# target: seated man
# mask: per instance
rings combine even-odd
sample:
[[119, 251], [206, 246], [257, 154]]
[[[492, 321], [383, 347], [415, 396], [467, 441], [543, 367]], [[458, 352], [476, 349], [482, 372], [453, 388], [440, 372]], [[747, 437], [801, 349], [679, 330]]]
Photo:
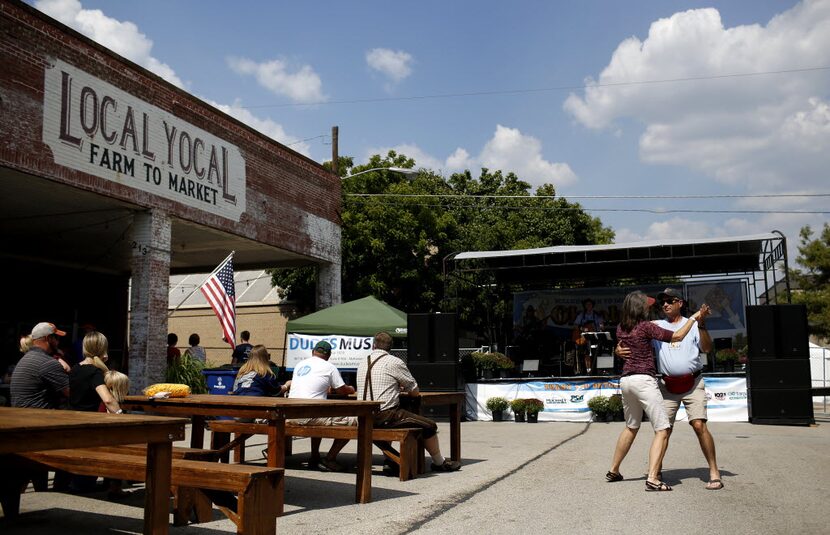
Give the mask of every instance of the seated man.
[[392, 338], [386, 331], [375, 334], [372, 352], [359, 365], [357, 373], [358, 399], [381, 401], [380, 411], [375, 415], [374, 426], [378, 428], [422, 428], [425, 448], [432, 458], [431, 470], [441, 472], [458, 471], [461, 466], [459, 461], [444, 458], [440, 452], [436, 423], [429, 419], [400, 408], [400, 395], [417, 396], [419, 392], [417, 383], [404, 362], [388, 353], [392, 346]]
[[[344, 395], [352, 394], [356, 391], [352, 386], [345, 384], [337, 368], [328, 361], [331, 355], [332, 347], [328, 341], [319, 341], [312, 350], [312, 356], [300, 362], [295, 366], [288, 397], [300, 399], [327, 399], [329, 392]], [[348, 442], [348, 439], [335, 439], [326, 457], [321, 460], [319, 450], [322, 438], [311, 438], [311, 458], [309, 462], [309, 467], [318, 467], [327, 471], [342, 471], [343, 469], [336, 461], [337, 455]], [[303, 425], [356, 425], [356, 417], [326, 417], [324, 418], [308, 418], [291, 420], [291, 423]]]

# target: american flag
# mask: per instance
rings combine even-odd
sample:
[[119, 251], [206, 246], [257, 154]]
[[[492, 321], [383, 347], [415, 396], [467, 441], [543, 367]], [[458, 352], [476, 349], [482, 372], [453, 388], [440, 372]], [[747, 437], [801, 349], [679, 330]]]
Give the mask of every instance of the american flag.
[[236, 324], [235, 319], [235, 295], [233, 261], [232, 253], [210, 276], [203, 284], [200, 289], [213, 309], [221, 324], [225, 339], [233, 349], [235, 341]]

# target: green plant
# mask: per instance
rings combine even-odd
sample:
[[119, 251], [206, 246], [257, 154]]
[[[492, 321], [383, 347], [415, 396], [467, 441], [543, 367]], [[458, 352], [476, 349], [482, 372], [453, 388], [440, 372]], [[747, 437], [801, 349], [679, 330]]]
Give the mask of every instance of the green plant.
[[719, 363], [736, 362], [739, 358], [739, 354], [737, 350], [730, 348], [726, 348], [717, 351], [715, 357], [716, 361]]
[[517, 398], [510, 401], [510, 407], [514, 414], [521, 414], [526, 412], [526, 400], [521, 398]]
[[512, 360], [502, 353], [496, 352], [474, 352], [470, 355], [475, 366], [478, 371], [487, 371], [508, 370], [512, 369], [515, 365]]
[[507, 409], [509, 405], [509, 403], [507, 399], [503, 397], [492, 397], [487, 399], [486, 403], [486, 407], [489, 411], [494, 412], [499, 411], [503, 411]]
[[588, 401], [588, 406], [597, 418], [604, 418], [608, 414], [609, 410], [609, 398], [605, 396], [600, 395], [594, 397]]
[[624, 411], [622, 398], [620, 394], [615, 394], [608, 399], [607, 407], [609, 413], [613, 415], [615, 419], [621, 419]]
[[525, 402], [525, 410], [528, 415], [537, 414], [544, 410], [544, 403], [542, 400], [535, 398], [529, 398], [524, 400]]
[[208, 391], [205, 377], [201, 371], [206, 367], [202, 362], [193, 358], [187, 354], [182, 356], [167, 368], [165, 375], [166, 382], [173, 383], [185, 384], [189, 386], [193, 394], [204, 394]]

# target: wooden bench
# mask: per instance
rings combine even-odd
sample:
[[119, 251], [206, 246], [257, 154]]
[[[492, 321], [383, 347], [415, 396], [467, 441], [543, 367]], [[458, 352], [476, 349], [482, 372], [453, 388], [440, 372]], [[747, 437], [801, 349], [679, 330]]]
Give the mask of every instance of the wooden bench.
[[[210, 503], [214, 503], [224, 514], [236, 524], [238, 534], [271, 535], [275, 534], [278, 505], [282, 499], [277, 493], [278, 483], [284, 474], [284, 469], [238, 464], [232, 464], [178, 458], [185, 453], [178, 451], [172, 461], [171, 482], [175, 489], [174, 516], [176, 524], [187, 523], [195, 510], [198, 522], [212, 520]], [[55, 450], [25, 453], [23, 457], [54, 469], [62, 470], [75, 474], [145, 482], [146, 472], [146, 459], [138, 447], [130, 446], [117, 451], [119, 447]], [[235, 499], [226, 493], [236, 494]]]
[[[392, 429], [373, 428], [372, 441], [383, 453], [388, 458], [399, 466], [399, 479], [404, 482], [425, 472], [425, 457], [421, 429], [414, 428]], [[209, 422], [209, 427], [212, 433], [211, 440], [211, 449], [226, 450], [233, 448], [236, 462], [244, 462], [244, 442], [253, 435], [267, 434], [267, 424], [239, 422], [232, 420], [214, 420]], [[290, 441], [292, 437], [323, 438], [357, 440], [357, 426], [342, 426], [298, 425], [287, 422], [285, 426], [286, 444], [285, 450], [288, 455], [291, 451]], [[399, 451], [392, 447], [391, 442], [399, 442]], [[234, 434], [234, 440], [230, 442], [230, 434]]]

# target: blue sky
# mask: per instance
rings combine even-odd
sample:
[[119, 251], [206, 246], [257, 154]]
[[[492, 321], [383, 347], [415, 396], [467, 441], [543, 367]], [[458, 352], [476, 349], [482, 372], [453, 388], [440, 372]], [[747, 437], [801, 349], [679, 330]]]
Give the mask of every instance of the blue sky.
[[[828, 220], [830, 145], [830, 0], [793, 1], [733, 0], [725, 2], [584, 0], [579, 2], [551, 1], [288, 2], [195, 0], [126, 2], [48, 0], [32, 2], [38, 9], [319, 162], [331, 159], [330, 132], [334, 124], [340, 127], [340, 152], [363, 164], [370, 155], [394, 148], [416, 159], [417, 164], [448, 175], [468, 167], [476, 176], [482, 166], [512, 172], [534, 185], [553, 182], [558, 193], [578, 202], [616, 231], [619, 243], [648, 239], [718, 237], [782, 230], [793, 252], [799, 228], [807, 223], [817, 229]], [[728, 199], [591, 199], [595, 196], [735, 195]], [[775, 213], [738, 213], [749, 209]]]

